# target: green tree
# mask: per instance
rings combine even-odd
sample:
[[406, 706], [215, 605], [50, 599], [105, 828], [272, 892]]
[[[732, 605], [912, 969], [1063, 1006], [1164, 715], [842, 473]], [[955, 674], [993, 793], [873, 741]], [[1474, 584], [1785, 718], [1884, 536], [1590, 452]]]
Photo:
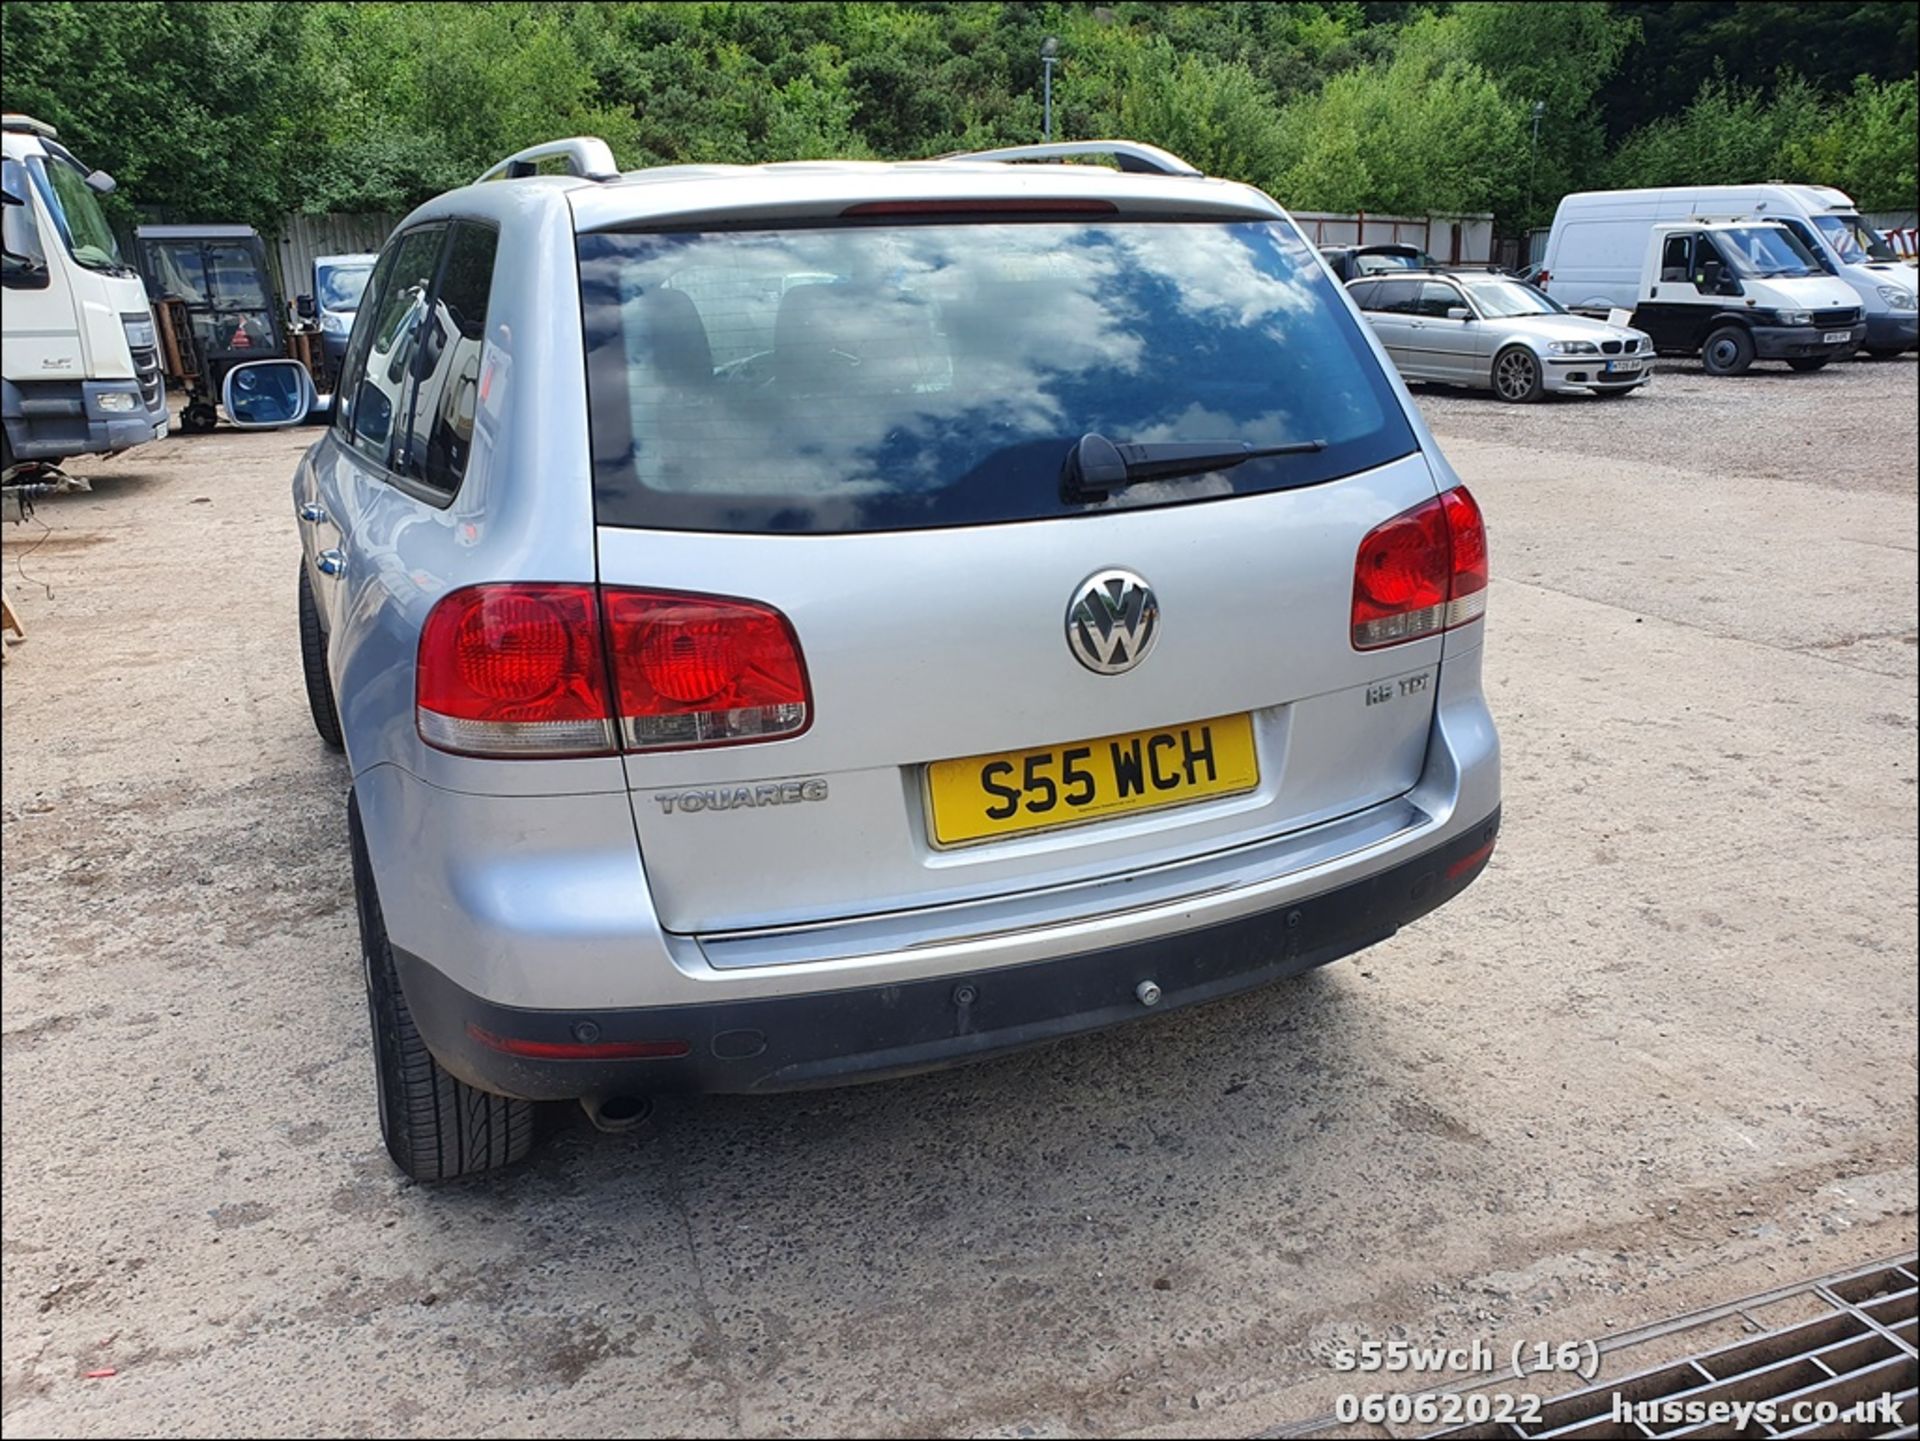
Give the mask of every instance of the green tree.
[[1268, 92], [1249, 69], [1237, 62], [1207, 62], [1191, 56], [1177, 62], [1164, 42], [1140, 54], [1131, 66], [1119, 96], [1118, 115], [1120, 133], [1163, 146], [1208, 173], [1264, 185], [1272, 185], [1280, 175], [1281, 143], [1278, 113]]
[[[1054, 131], [1063, 138], [1126, 134], [1165, 145], [1207, 169], [1266, 186], [1292, 206], [1378, 211], [1493, 210], [1507, 228], [1542, 219], [1565, 189], [1602, 184], [1795, 176], [1840, 184], [1865, 203], [1905, 206], [1914, 200], [1914, 6], [1845, 0], [1819, 6], [1703, 0], [1449, 4], [1444, 0], [1305, 0], [1296, 4], [1033, 0], [807, 0], [680, 4], [641, 0], [571, 0], [550, 4], [308, 3], [3, 0], [0, 100], [55, 123], [78, 154], [121, 179], [118, 213], [273, 224], [285, 210], [401, 209], [472, 178], [507, 152], [578, 132], [604, 135], [624, 166], [848, 156], [897, 159], [1039, 138], [1042, 39], [1059, 38]], [[1545, 105], [1530, 211], [1528, 117], [1533, 103]]]
[[[1741, 184], [1777, 179], [1824, 179], [1817, 175], [1793, 173], [1795, 155], [1804, 154], [1833, 123], [1828, 104], [1805, 80], [1783, 72], [1770, 99], [1757, 87], [1737, 86], [1722, 76], [1708, 80], [1682, 115], [1657, 121], [1631, 134], [1604, 170], [1607, 183], [1618, 187], [1693, 184]], [[1912, 174], [1910, 137], [1906, 174]]]
[[129, 0], [120, 4], [18, 3], [0, 7], [0, 43], [5, 53], [5, 106], [53, 123], [87, 163], [114, 172], [122, 188], [108, 203], [124, 223], [137, 203], [176, 213], [263, 222], [278, 213], [287, 171], [294, 162], [298, 118], [306, 108], [305, 76], [286, 61], [297, 52], [305, 18], [297, 7], [268, 4], [170, 4]]
[[1518, 107], [1465, 51], [1456, 15], [1420, 17], [1403, 32], [1393, 57], [1333, 77], [1318, 94], [1285, 107], [1280, 118], [1286, 162], [1275, 192], [1284, 203], [1302, 208], [1409, 213], [1480, 211], [1494, 208], [1522, 179], [1526, 153]]
[[1832, 185], [1848, 193], [1864, 211], [1913, 209], [1920, 191], [1915, 138], [1920, 128], [1915, 77], [1880, 84], [1863, 75], [1846, 98], [1831, 107], [1818, 129], [1805, 129], [1784, 139], [1776, 166], [1781, 177]]
[[[1599, 100], [1628, 46], [1639, 33], [1639, 21], [1585, 0], [1543, 0], [1530, 4], [1472, 4], [1461, 6], [1449, 17], [1459, 27], [1458, 44], [1519, 110], [1529, 127], [1534, 104], [1542, 106], [1537, 156], [1529, 155], [1527, 184], [1517, 197], [1510, 192], [1499, 195], [1500, 209], [1521, 226], [1545, 223], [1559, 194], [1592, 184], [1605, 157], [1605, 131]], [[1521, 214], [1531, 193], [1533, 210]]]
[[1640, 24], [1641, 37], [1623, 57], [1617, 83], [1607, 89], [1605, 108], [1609, 138], [1614, 141], [1655, 120], [1681, 114], [1696, 97], [1702, 84], [1718, 76], [1740, 89], [1772, 86], [1783, 64], [1789, 64], [1822, 94], [1842, 93], [1862, 74], [1884, 83], [1912, 76], [1920, 37], [1920, 7], [1907, 0], [1824, 0], [1813, 4], [1782, 0], [1617, 0], [1606, 8]]

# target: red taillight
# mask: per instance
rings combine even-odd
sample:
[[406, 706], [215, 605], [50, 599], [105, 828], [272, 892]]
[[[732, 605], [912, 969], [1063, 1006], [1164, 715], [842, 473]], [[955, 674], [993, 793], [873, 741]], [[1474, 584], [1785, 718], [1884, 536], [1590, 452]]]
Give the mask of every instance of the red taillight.
[[810, 719], [809, 688], [799, 645], [784, 615], [769, 607], [746, 601], [677, 593], [606, 589], [604, 602], [621, 740], [627, 750], [689, 747], [790, 736], [804, 730]]
[[1351, 622], [1352, 645], [1364, 650], [1413, 640], [1477, 620], [1484, 614], [1489, 571], [1483, 520], [1477, 505], [1465, 487], [1459, 487], [1383, 522], [1365, 537], [1356, 556]]
[[1537, 275], [1533, 283], [1542, 293], [1547, 291], [1551, 276], [1549, 271], [1542, 269]]
[[810, 696], [799, 644], [783, 614], [748, 600], [541, 582], [471, 586], [448, 594], [434, 607], [421, 633], [416, 676], [416, 717], [420, 737], [443, 751], [498, 758], [583, 756], [761, 740], [798, 734], [810, 721]]
[[[1440, 501], [1446, 512], [1452, 551], [1451, 566], [1452, 575], [1451, 600], [1457, 604], [1467, 598], [1484, 592], [1489, 582], [1489, 558], [1483, 518], [1476, 501], [1464, 487], [1457, 487], [1442, 494]], [[1484, 597], [1471, 615], [1449, 620], [1449, 625], [1462, 623], [1484, 613]]]
[[416, 674], [416, 717], [420, 737], [441, 750], [488, 756], [553, 756], [609, 754], [614, 748], [595, 589], [581, 585], [519, 583], [472, 586], [450, 593], [434, 606], [421, 633]]

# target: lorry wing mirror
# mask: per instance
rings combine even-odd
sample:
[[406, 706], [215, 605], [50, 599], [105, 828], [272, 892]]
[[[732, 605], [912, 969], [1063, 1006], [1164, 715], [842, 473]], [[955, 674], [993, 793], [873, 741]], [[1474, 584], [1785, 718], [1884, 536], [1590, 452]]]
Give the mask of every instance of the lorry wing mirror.
[[85, 183], [89, 189], [100, 195], [112, 195], [117, 188], [117, 183], [109, 173], [97, 169], [90, 172], [85, 178]]
[[318, 318], [318, 308], [314, 295], [304, 294], [296, 297], [295, 304], [296, 315], [301, 319], [310, 321]]
[[227, 372], [222, 388], [222, 402], [232, 422], [239, 428], [274, 428], [298, 424], [306, 419], [317, 398], [314, 384], [305, 366], [293, 359], [275, 358], [241, 363]]

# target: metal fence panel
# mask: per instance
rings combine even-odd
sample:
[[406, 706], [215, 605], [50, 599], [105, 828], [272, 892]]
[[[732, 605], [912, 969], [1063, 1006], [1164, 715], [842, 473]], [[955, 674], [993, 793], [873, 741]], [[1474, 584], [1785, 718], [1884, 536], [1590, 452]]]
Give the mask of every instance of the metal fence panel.
[[1489, 263], [1494, 253], [1493, 218], [1490, 213], [1451, 215], [1411, 216], [1295, 211], [1292, 216], [1316, 245], [1396, 243], [1417, 245], [1444, 263], [1473, 265]]
[[270, 239], [268, 248], [274, 264], [281, 293], [289, 303], [298, 295], [310, 292], [313, 258], [320, 255], [378, 251], [403, 217], [399, 214], [312, 214], [290, 213], [284, 217], [279, 235]]

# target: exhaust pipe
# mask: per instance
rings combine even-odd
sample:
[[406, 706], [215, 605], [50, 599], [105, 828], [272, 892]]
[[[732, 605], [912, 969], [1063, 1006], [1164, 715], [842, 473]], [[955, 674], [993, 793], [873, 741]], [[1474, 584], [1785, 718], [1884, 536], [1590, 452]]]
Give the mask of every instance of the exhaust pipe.
[[582, 1096], [580, 1103], [592, 1125], [601, 1132], [612, 1134], [627, 1132], [645, 1123], [652, 1115], [653, 1103], [650, 1097], [630, 1095]]

